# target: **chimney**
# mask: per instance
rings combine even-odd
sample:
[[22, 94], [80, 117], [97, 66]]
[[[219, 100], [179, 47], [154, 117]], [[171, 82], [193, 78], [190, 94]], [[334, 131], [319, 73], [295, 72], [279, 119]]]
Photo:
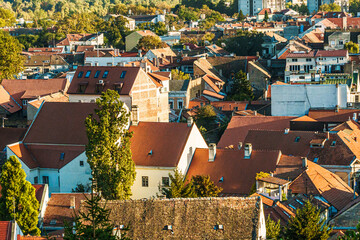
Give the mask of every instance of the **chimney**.
[[187, 122], [187, 126], [190, 127], [193, 125], [193, 118], [192, 117], [188, 117]]
[[336, 105], [336, 109], [335, 112], [339, 112], [339, 105]]
[[257, 110], [254, 111], [254, 116], [257, 116]]
[[357, 119], [357, 114], [355, 113], [353, 113], [353, 120], [356, 121]]
[[210, 143], [209, 146], [209, 157], [208, 161], [211, 162], [213, 162], [215, 160], [216, 154], [216, 144], [214, 143]]
[[142, 57], [142, 52], [139, 48], [138, 53], [138, 57]]
[[132, 62], [132, 67], [136, 67], [136, 63], [134, 62]]
[[244, 157], [245, 159], [249, 159], [251, 157], [252, 149], [252, 144], [250, 143], [246, 143], [244, 149]]
[[302, 157], [302, 165], [304, 168], [308, 168], [307, 159], [306, 157]]
[[131, 125], [136, 126], [139, 124], [139, 110], [137, 105], [133, 105], [131, 111]]
[[343, 28], [343, 29], [347, 29], [347, 17], [346, 16], [342, 18]]
[[70, 196], [70, 207], [71, 209], [75, 209], [75, 196]]
[[289, 128], [285, 128], [284, 133], [284, 134], [288, 134], [290, 130]]
[[243, 144], [244, 143], [240, 142], [238, 144], [238, 149], [241, 150]]

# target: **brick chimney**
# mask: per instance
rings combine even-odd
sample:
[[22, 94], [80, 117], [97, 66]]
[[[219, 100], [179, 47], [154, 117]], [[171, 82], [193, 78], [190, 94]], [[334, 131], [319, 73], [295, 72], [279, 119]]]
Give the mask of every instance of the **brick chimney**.
[[306, 157], [302, 157], [302, 165], [304, 168], [308, 168], [307, 159]]
[[249, 159], [251, 157], [252, 149], [252, 144], [250, 143], [246, 143], [244, 149], [244, 157], [245, 159]]
[[133, 105], [131, 111], [131, 125], [136, 126], [139, 124], [139, 110], [137, 105]]
[[208, 161], [211, 162], [213, 162], [215, 160], [216, 154], [216, 144], [214, 143], [210, 143], [209, 146], [209, 157]]

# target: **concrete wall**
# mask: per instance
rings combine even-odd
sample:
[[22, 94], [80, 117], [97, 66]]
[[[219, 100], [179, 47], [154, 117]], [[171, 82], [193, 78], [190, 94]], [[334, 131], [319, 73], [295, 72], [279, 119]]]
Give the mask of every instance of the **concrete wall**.
[[310, 108], [334, 109], [337, 105], [341, 108], [346, 108], [348, 100], [349, 92], [347, 85], [342, 84], [338, 85], [325, 84], [323, 85], [272, 85], [271, 111], [273, 116], [302, 116], [308, 113]]

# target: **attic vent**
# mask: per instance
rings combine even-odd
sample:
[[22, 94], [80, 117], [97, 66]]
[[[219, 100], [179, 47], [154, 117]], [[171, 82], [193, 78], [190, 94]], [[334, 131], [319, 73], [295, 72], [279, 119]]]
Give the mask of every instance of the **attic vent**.
[[54, 225], [58, 222], [57, 221], [56, 219], [52, 219], [50, 222], [50, 225]]
[[153, 153], [153, 151], [151, 149], [148, 154], [149, 155], [151, 156]]
[[64, 160], [65, 153], [61, 153], [60, 156], [60, 160]]

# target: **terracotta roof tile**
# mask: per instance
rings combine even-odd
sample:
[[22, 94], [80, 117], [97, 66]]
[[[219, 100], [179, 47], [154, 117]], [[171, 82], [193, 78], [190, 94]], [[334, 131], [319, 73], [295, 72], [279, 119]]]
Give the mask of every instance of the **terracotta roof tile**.
[[202, 94], [206, 96], [206, 95], [212, 97], [216, 98], [221, 100], [225, 98], [225, 96], [208, 90], [203, 90]]
[[316, 195], [320, 195], [324, 198], [339, 211], [352, 201], [354, 195], [353, 191], [339, 176], [312, 162], [308, 160], [308, 168], [297, 178], [291, 183], [289, 187], [292, 191], [292, 193], [298, 193]]
[[7, 145], [18, 142], [19, 141], [23, 138], [25, 133], [27, 129], [25, 128], [0, 128], [0, 151], [4, 149]]
[[272, 117], [266, 116], [233, 116], [227, 128], [219, 141], [218, 146], [222, 148], [230, 146], [230, 145], [237, 146], [239, 142], [244, 142], [249, 130], [252, 129], [260, 129], [279, 130], [283, 130], [290, 127], [290, 121], [295, 117], [278, 117], [270, 116]]
[[[153, 166], [176, 167], [186, 143], [192, 127], [188, 127], [186, 123], [171, 123], [149, 122], [140, 122], [138, 126], [131, 126], [129, 130], [133, 132], [133, 136], [131, 139], [131, 147], [133, 160], [137, 166]], [[150, 151], [152, 151], [150, 155]]]
[[248, 104], [248, 102], [246, 101], [242, 102], [234, 101], [218, 101], [214, 102], [209, 103], [214, 107], [219, 109], [222, 111], [232, 111], [236, 109], [238, 111], [240, 111], [245, 110]]
[[[86, 200], [85, 194], [88, 198], [91, 194], [75, 193], [52, 193], [48, 203], [46, 209], [43, 222], [44, 226], [59, 227], [63, 227], [65, 221], [71, 222], [73, 221], [74, 211], [78, 211], [80, 207], [82, 201]], [[75, 209], [70, 208], [71, 197], [75, 197]], [[56, 220], [56, 224], [51, 224], [51, 220]]]
[[217, 149], [216, 154], [215, 161], [209, 163], [209, 150], [197, 148], [194, 155], [186, 177], [189, 179], [193, 176], [198, 175], [209, 175], [211, 180], [219, 187], [223, 188], [223, 193], [232, 194], [241, 194], [246, 195], [250, 193], [251, 187], [255, 182], [256, 173], [262, 172], [271, 172], [275, 171], [277, 163], [280, 157], [280, 151], [269, 151], [253, 150], [250, 159], [244, 159], [244, 150], [222, 149]]
[[272, 176], [267, 176], [269, 177], [264, 177], [258, 180], [260, 181], [274, 184], [279, 185], [284, 185], [290, 183], [289, 181], [276, 177]]
[[304, 122], [317, 122], [316, 120], [307, 116], [304, 116], [291, 120], [293, 122], [297, 121]]
[[[130, 67], [110, 66], [106, 67], [92, 66], [82, 66], [77, 68], [73, 79], [68, 90], [68, 94], [101, 94], [96, 92], [96, 87], [99, 80], [103, 80], [104, 83], [102, 91], [106, 91], [108, 89], [115, 89], [115, 84], [122, 84], [120, 95], [129, 95], [135, 81], [139, 74], [140, 67]], [[79, 92], [79, 85], [84, 83], [85, 88], [84, 92]], [[100, 71], [98, 77], [95, 77], [97, 71]], [[90, 73], [89, 77], [86, 77], [87, 72], [91, 72]], [[122, 73], [123, 77], [121, 78]]]
[[316, 110], [310, 109], [308, 115], [309, 117], [314, 119], [320, 122], [333, 122], [342, 123], [347, 121], [352, 118], [354, 113], [358, 115], [360, 114], [360, 110], [358, 109], [341, 109], [337, 112], [334, 110]]
[[0, 221], [0, 240], [11, 240], [11, 222], [9, 221]]

